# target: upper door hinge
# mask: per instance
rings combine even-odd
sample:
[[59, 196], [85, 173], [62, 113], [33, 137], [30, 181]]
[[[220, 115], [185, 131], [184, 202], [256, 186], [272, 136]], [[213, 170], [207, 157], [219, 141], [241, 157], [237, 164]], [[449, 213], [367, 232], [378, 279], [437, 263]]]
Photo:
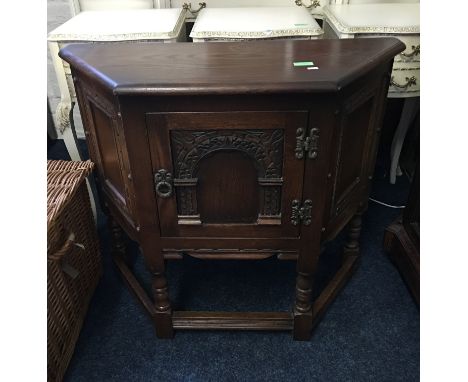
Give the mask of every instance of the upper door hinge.
[[303, 153], [308, 153], [308, 157], [311, 159], [314, 159], [318, 157], [318, 149], [320, 130], [317, 128], [311, 128], [309, 133], [306, 137], [306, 129], [302, 128], [298, 128], [296, 131], [296, 144], [295, 155], [297, 159], [303, 159], [305, 154]]

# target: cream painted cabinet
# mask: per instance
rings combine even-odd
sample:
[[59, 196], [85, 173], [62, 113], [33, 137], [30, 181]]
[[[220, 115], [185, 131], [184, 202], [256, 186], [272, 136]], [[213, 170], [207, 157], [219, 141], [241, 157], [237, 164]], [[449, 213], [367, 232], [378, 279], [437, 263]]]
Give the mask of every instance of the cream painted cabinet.
[[377, 3], [364, 4], [362, 0], [355, 0], [356, 4], [350, 0], [350, 4], [332, 4], [324, 7], [324, 38], [377, 38], [385, 36], [392, 36], [398, 38], [406, 45], [406, 49], [395, 57], [388, 97], [393, 98], [405, 98], [402, 114], [392, 143], [391, 154], [390, 183], [395, 183], [398, 170], [398, 163], [405, 136], [418, 111], [420, 90], [420, 40], [419, 3], [387, 3], [383, 4]]
[[330, 0], [330, 4], [382, 4], [401, 3], [419, 3], [419, 0]]
[[272, 7], [264, 8], [260, 7], [218, 8], [206, 8], [201, 10], [196, 20], [190, 35], [194, 42], [217, 41], [247, 40], [289, 38], [300, 39], [314, 39], [322, 37], [323, 31], [314, 18], [306, 9], [300, 7], [291, 6], [287, 7]]
[[182, 9], [128, 9], [124, 10], [92, 11], [84, 11], [80, 13], [49, 33], [48, 37], [49, 47], [61, 95], [61, 100], [57, 107], [55, 115], [56, 125], [62, 134], [72, 160], [81, 160], [70, 126], [74, 119], [70, 115], [72, 104], [77, 100], [69, 65], [58, 57], [58, 53], [61, 48], [70, 43], [94, 42], [99, 43], [110, 42], [143, 41], [173, 42], [185, 39], [185, 17], [186, 11]]
[[406, 46], [405, 51], [395, 57], [391, 84], [388, 97], [412, 97], [419, 96], [419, 76], [420, 54], [419, 29], [419, 4], [401, 4], [368, 4], [330, 5], [324, 8], [324, 15], [325, 19], [324, 30], [326, 38], [370, 38], [388, 36], [399, 38]]
[[79, 13], [84, 11], [113, 10], [136, 9], [168, 8], [171, 8], [165, 6], [165, 0], [70, 0], [70, 5], [73, 16]]
[[188, 5], [190, 10], [192, 10], [191, 17], [194, 18], [200, 9], [200, 3], [203, 2], [207, 9], [214, 8], [255, 8], [260, 7], [265, 8], [272, 7], [301, 6], [309, 10], [314, 16], [321, 17], [321, 8], [328, 3], [328, 0], [251, 0], [197, 0], [193, 1], [181, 0], [166, 0], [164, 6], [169, 7], [183, 7], [184, 3]]

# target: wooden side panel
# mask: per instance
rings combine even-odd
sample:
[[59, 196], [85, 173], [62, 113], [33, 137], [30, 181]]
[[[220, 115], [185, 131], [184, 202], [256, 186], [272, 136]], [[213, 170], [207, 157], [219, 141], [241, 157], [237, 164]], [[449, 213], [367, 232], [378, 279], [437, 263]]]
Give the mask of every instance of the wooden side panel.
[[120, 165], [119, 155], [117, 147], [117, 143], [115, 137], [112, 119], [98, 106], [92, 102], [89, 102], [93, 123], [96, 126], [95, 133], [97, 137], [98, 147], [101, 157], [101, 169], [105, 179], [106, 186], [110, 188], [123, 204], [127, 204], [124, 197], [125, 190], [122, 171]]
[[385, 109], [385, 101], [388, 90], [391, 68], [390, 64], [379, 68], [357, 81], [351, 86], [343, 90], [339, 103], [333, 143], [335, 150], [334, 158], [331, 159], [331, 165], [330, 176], [333, 181], [328, 187], [332, 195], [329, 199], [326, 214], [326, 233], [322, 241], [331, 240], [348, 222], [354, 214], [367, 208], [367, 200], [374, 168], [383, 117]]
[[378, 96], [380, 88], [380, 81], [373, 79], [367, 86], [347, 96], [342, 103], [338, 129], [337, 159], [335, 163], [335, 180], [330, 215], [335, 218], [349, 206], [354, 204], [368, 184], [367, 161], [372, 152], [374, 140], [374, 132], [378, 115]]
[[122, 215], [117, 217], [121, 224], [125, 226], [129, 225], [133, 231], [135, 224], [133, 218], [131, 177], [129, 170], [129, 163], [124, 134], [116, 100], [110, 99], [109, 95], [105, 94], [97, 87], [93, 86], [82, 80], [75, 80], [75, 85], [87, 141], [91, 159], [96, 163], [97, 174], [100, 185], [99, 189], [107, 196], [106, 203], [110, 201], [113, 205], [112, 209]]
[[345, 108], [345, 113], [340, 126], [341, 131], [339, 159], [336, 179], [334, 201], [336, 214], [342, 210], [348, 199], [362, 184], [368, 182], [365, 178], [365, 163], [363, 159], [368, 155], [370, 147], [369, 133], [372, 128], [375, 100], [374, 93], [370, 93], [360, 101], [358, 104]]

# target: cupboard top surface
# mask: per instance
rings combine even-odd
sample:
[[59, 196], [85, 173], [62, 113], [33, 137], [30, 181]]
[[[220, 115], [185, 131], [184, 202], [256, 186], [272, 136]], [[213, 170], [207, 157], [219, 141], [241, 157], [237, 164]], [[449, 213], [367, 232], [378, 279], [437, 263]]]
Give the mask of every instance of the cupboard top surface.
[[[62, 49], [59, 55], [75, 69], [83, 72], [117, 94], [191, 95], [200, 94], [297, 93], [330, 92], [337, 91], [379, 65], [390, 60], [397, 54], [404, 50], [405, 45], [396, 38], [381, 38], [377, 39], [357, 39], [300, 41], [296, 40], [238, 42], [188, 43], [167, 44], [153, 43], [133, 43], [71, 44]], [[296, 67], [292, 64], [299, 61], [312, 61], [318, 69], [309, 71], [306, 67]]]

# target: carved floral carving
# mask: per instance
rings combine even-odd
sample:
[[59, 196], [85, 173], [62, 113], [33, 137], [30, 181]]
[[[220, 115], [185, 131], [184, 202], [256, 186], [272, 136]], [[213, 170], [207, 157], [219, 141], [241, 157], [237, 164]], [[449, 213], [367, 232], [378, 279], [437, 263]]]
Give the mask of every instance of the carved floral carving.
[[238, 150], [244, 152], [253, 159], [257, 168], [259, 177], [268, 178], [281, 178], [282, 174], [283, 150], [283, 132], [281, 129], [269, 130], [225, 130], [191, 131], [179, 130], [171, 132], [171, 145], [173, 156], [174, 169], [175, 177], [181, 179], [195, 178], [198, 164], [202, 158], [218, 150]]

